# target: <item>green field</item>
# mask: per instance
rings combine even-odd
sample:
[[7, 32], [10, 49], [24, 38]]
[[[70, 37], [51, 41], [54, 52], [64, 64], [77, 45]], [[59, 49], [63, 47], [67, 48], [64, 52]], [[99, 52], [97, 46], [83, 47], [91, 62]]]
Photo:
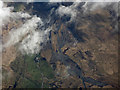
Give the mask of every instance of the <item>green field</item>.
[[21, 56], [17, 58], [16, 59], [15, 61], [11, 63], [11, 67], [16, 74], [16, 78], [15, 82], [17, 82], [17, 84], [16, 85], [12, 85], [18, 88], [20, 87], [25, 88], [43, 88], [47, 87], [45, 88], [49, 87], [49, 83], [53, 78], [54, 80], [54, 72], [50, 65], [48, 64], [46, 60], [45, 60], [39, 56], [38, 55], [38, 59], [39, 57], [38, 62], [35, 62], [34, 60], [36, 56], [37, 55], [24, 55], [26, 56]]

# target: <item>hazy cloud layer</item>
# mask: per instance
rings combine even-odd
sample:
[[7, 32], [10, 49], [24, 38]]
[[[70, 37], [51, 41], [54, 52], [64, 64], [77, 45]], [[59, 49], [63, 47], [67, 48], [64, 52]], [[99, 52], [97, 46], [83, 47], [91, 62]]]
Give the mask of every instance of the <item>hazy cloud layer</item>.
[[49, 0], [49, 2], [76, 2], [74, 1], [79, 2], [119, 2], [120, 0]]
[[90, 11], [95, 11], [93, 10], [101, 9], [113, 4], [113, 7], [112, 7], [115, 11], [118, 7], [117, 4], [119, 3], [113, 2], [86, 2], [84, 6], [83, 7], [85, 10], [85, 12]]
[[[116, 12], [117, 13], [118, 13], [117, 9], [118, 11], [118, 3], [116, 3], [120, 0], [97, 0], [99, 1], [93, 0], [94, 1], [90, 0], [88, 0], [90, 1], [86, 0], [85, 4], [82, 6], [81, 6], [84, 11], [84, 13], [89, 12], [91, 12], [99, 9], [103, 9], [108, 6], [111, 5], [111, 9], [112, 7]], [[75, 0], [73, 4], [70, 6], [65, 6], [61, 5], [56, 11], [58, 15], [59, 14], [61, 16], [67, 15], [71, 16], [71, 21], [72, 21], [76, 18], [77, 14], [79, 11], [78, 12], [77, 8], [80, 4], [82, 1], [83, 0]], [[67, 2], [67, 0], [60, 0], [58, 1], [65, 2], [63, 1]], [[49, 0], [52, 2], [54, 2], [54, 0]], [[117, 2], [114, 2], [115, 1]]]

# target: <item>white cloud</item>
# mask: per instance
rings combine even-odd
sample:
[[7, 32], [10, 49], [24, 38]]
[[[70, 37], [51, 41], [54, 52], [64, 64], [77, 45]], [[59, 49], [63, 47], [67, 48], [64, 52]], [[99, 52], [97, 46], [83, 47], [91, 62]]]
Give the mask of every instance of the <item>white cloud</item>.
[[[45, 43], [47, 41], [47, 37], [49, 33], [49, 28], [46, 30], [37, 30], [38, 26], [40, 27], [44, 25], [41, 19], [42, 18], [40, 18], [36, 16], [32, 16], [27, 13], [19, 12], [13, 12], [13, 10], [14, 8], [9, 7], [5, 6], [3, 2], [1, 0], [0, 2], [0, 15], [1, 21], [0, 23], [1, 27], [0, 27], [2, 31], [2, 28], [5, 23], [6, 24], [11, 21], [19, 20], [23, 18], [25, 18], [26, 21], [19, 27], [15, 27], [18, 29], [11, 29], [9, 32], [9, 36], [8, 34], [7, 39], [8, 41], [3, 44], [3, 48], [10, 47], [8, 46], [14, 45], [18, 45], [19, 50], [20, 50], [23, 54], [28, 53], [26, 54], [33, 53], [31, 54], [39, 52], [42, 47], [43, 46], [40, 46], [41, 43]], [[2, 45], [0, 42], [0, 46]]]
[[40, 47], [40, 44], [45, 42], [47, 41], [47, 37], [50, 30], [51, 29], [43, 30], [38, 30], [37, 28], [39, 24], [39, 27], [44, 25], [42, 21], [39, 17], [35, 16], [33, 17], [31, 17], [33, 18], [27, 21], [26, 22], [26, 23], [22, 25], [23, 26], [17, 29], [13, 30], [10, 31], [9, 35], [8, 39], [9, 38], [8, 42], [3, 46], [6, 47], [7, 47], [11, 45], [17, 45], [15, 44], [19, 43], [19, 50], [23, 53], [28, 53], [26, 54], [33, 53], [31, 54], [36, 53], [38, 53], [42, 47], [41, 45]]
[[[84, 8], [84, 12], [93, 11], [95, 10], [104, 8], [110, 5], [114, 5], [112, 7], [117, 13], [118, 7], [118, 3], [116, 3], [120, 0], [84, 0], [85, 2], [85, 3], [82, 7], [83, 10]], [[71, 17], [71, 21], [74, 20], [77, 15], [77, 14], [79, 11], [78, 12], [77, 8], [80, 4], [80, 3], [84, 1], [82, 0], [77, 0], [73, 1], [73, 0], [71, 1], [74, 2], [71, 6], [65, 6], [61, 5], [57, 10], [56, 12], [61, 16], [68, 15], [72, 16]], [[57, 1], [63, 2], [67, 2], [67, 0], [59, 0]], [[54, 2], [54, 0], [51, 0], [49, 1]]]
[[81, 2], [119, 2], [120, 0], [3, 0], [1, 1], [8, 2], [29, 2], [27, 3], [32, 2], [75, 2], [75, 1], [79, 2], [83, 1]]
[[[39, 52], [39, 50], [43, 47], [39, 45], [42, 43], [45, 43], [47, 40], [48, 35], [50, 30], [49, 28], [46, 30], [38, 30], [37, 27], [41, 25], [44, 25], [41, 19], [42, 18], [40, 18], [36, 16], [32, 16], [27, 13], [19, 12], [12, 12], [13, 8], [11, 7], [6, 7], [2, 1], [0, 1], [0, 19], [1, 17], [0, 24], [1, 26], [6, 23], [9, 22], [9, 18], [12, 18], [12, 20], [16, 20], [24, 18], [26, 18], [27, 21], [20, 27], [16, 29], [10, 31], [9, 34], [9, 38], [8, 42], [3, 45], [5, 47], [7, 47], [11, 45], [17, 45], [15, 44], [19, 43], [19, 50], [24, 53], [35, 53]], [[61, 16], [66, 15], [70, 15], [71, 17], [71, 21], [75, 19], [77, 15], [78, 11], [77, 8], [80, 2], [78, 1], [80, 0], [76, 0], [72, 5], [67, 7], [68, 6], [65, 6], [61, 5], [56, 11], [56, 13], [60, 15]], [[102, 7], [100, 8], [106, 7], [104, 6], [111, 4], [107, 2], [107, 4], [101, 3], [94, 3], [92, 2], [91, 4], [87, 2], [86, 3], [83, 8], [85, 8], [91, 10], [95, 10], [97, 8]], [[63, 0], [62, 0], [60, 1], [65, 1]]]
[[11, 10], [14, 8], [10, 7], [5, 7], [3, 2], [0, 0], [0, 27], [2, 27], [2, 25], [9, 21], [9, 17], [11, 16]]
[[73, 1], [75, 2], [70, 6], [65, 6], [61, 5], [57, 10], [56, 12], [61, 16], [68, 15], [72, 16], [71, 17], [71, 21], [74, 20], [77, 14], [77, 9], [76, 9], [80, 2]]
[[12, 12], [11, 15], [13, 16], [10, 16], [14, 19], [15, 17], [15, 19], [24, 18], [30, 18], [31, 17], [28, 13], [18, 12]]
[[[49, 2], [70, 2], [70, 0], [49, 0]], [[73, 1], [74, 0], [72, 0], [72, 1]]]
[[[41, 19], [35, 16], [33, 18], [25, 22], [27, 23], [23, 24], [23, 26], [17, 29], [11, 30], [9, 33], [10, 37], [9, 35], [9, 40], [6, 44], [5, 46], [13, 45], [19, 42], [22, 38], [22, 37], [31, 32], [32, 32], [32, 30], [36, 29], [38, 21], [39, 22], [43, 23], [42, 22]], [[34, 24], [33, 25], [33, 23], [34, 23]]]
[[76, 14], [76, 10], [70, 7], [66, 7], [61, 5], [58, 9], [57, 12], [60, 16], [69, 15], [71, 16], [71, 20], [73, 20], [75, 18]]
[[10, 18], [13, 19], [25, 18], [29, 18], [31, 16], [27, 13], [19, 12], [12, 12], [14, 8], [15, 7], [8, 7], [3, 3], [4, 2], [0, 0], [0, 28], [4, 25], [8, 23], [9, 21], [10, 23]]
[[42, 46], [40, 46], [41, 43], [45, 43], [47, 40], [47, 35], [48, 37], [49, 28], [48, 30], [44, 30], [44, 31], [41, 30], [37, 31], [33, 31], [33, 33], [28, 35], [22, 42], [20, 45], [19, 49], [24, 53], [25, 51], [27, 54], [32, 53], [37, 53], [41, 50]]

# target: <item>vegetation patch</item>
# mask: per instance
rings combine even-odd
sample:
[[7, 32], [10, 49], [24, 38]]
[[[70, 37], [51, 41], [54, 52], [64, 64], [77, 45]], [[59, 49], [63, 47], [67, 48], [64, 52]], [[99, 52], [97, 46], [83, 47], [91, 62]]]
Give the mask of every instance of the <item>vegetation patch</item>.
[[[50, 82], [53, 78], [54, 80], [54, 72], [50, 65], [48, 64], [46, 60], [38, 55], [24, 55], [26, 56], [22, 56], [18, 58], [17, 57], [15, 61], [10, 64], [12, 65], [10, 65], [12, 69], [16, 74], [17, 76], [16, 75], [15, 85], [13, 85], [16, 89], [16, 87], [29, 88], [38, 88], [49, 87], [49, 80]], [[35, 61], [37, 58], [37, 62]]]

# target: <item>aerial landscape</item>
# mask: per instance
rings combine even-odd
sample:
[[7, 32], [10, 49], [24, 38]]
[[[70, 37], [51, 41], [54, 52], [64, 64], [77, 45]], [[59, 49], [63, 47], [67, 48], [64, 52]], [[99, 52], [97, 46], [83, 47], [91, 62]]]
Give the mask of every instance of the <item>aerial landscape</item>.
[[58, 2], [53, 2], [56, 0], [46, 0], [46, 2], [39, 2], [26, 0], [26, 2], [4, 2], [0, 0], [0, 54], [1, 58], [0, 59], [1, 63], [0, 72], [2, 72], [2, 76], [0, 77], [2, 81], [0, 84], [4, 88], [120, 88], [119, 79], [119, 72], [118, 67], [119, 63], [118, 58], [119, 44], [118, 38], [120, 34], [119, 31], [120, 16], [119, 7], [119, 2], [84, 2], [81, 0], [73, 0], [69, 3], [68, 0], [58, 0]]

